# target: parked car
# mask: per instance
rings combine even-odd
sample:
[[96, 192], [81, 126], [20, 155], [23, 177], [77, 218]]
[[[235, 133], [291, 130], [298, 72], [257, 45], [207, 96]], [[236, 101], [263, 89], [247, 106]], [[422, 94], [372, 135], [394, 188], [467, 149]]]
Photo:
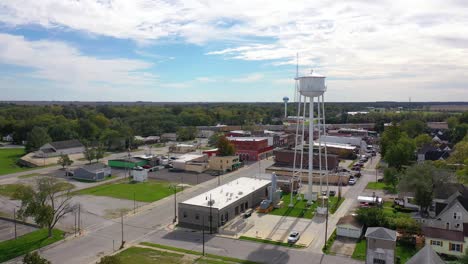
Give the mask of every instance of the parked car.
[[361, 177], [361, 172], [359, 171], [357, 172], [352, 176], [357, 177], [359, 177], [357, 178]]
[[243, 215], [245, 219], [246, 218], [247, 218], [251, 216], [253, 212], [253, 209], [249, 208], [251, 209], [247, 209], [244, 213]]
[[171, 164], [168, 164], [164, 165], [164, 168], [173, 168], [173, 165]]
[[323, 191], [321, 192], [322, 196], [326, 196], [327, 194], [327, 192], [325, 191]]
[[297, 242], [298, 241], [300, 237], [300, 233], [295, 231], [291, 232], [288, 238], [288, 243], [292, 244]]
[[349, 185], [354, 185], [356, 182], [356, 178], [352, 177], [354, 178], [350, 178], [348, 182]]
[[150, 169], [153, 167], [150, 165], [144, 165], [143, 168], [146, 169]]
[[330, 189], [329, 194], [330, 197], [334, 197], [336, 195], [336, 191], [332, 190], [331, 191]]
[[352, 169], [354, 171], [360, 171], [361, 170], [360, 166], [353, 166]]

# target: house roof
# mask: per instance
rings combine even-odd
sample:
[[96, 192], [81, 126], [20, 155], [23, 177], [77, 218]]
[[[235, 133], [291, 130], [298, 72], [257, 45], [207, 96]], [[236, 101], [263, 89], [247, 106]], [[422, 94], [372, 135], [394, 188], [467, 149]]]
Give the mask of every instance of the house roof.
[[83, 147], [85, 146], [78, 140], [75, 139], [71, 140], [59, 141], [48, 143], [57, 150], [72, 148]]
[[460, 194], [459, 194], [455, 196], [454, 196], [450, 199], [448, 203], [443, 209], [441, 212], [436, 215], [438, 216], [444, 214], [445, 212], [458, 203], [460, 203], [464, 209], [468, 211], [468, 198], [465, 197]]
[[468, 191], [466, 187], [462, 184], [458, 183], [446, 183], [444, 184], [435, 186], [434, 193], [434, 198], [437, 199], [443, 199], [443, 200], [447, 199], [451, 196], [457, 191], [463, 195], [468, 197]]
[[434, 146], [430, 144], [426, 144], [422, 146], [418, 152], [418, 154], [426, 154], [428, 152], [433, 151], [437, 151], [438, 149]]
[[426, 245], [405, 263], [408, 264], [423, 264], [421, 263], [428, 264], [446, 264], [432, 248], [430, 245]]
[[385, 240], [396, 241], [396, 231], [382, 227], [368, 227], [365, 236], [367, 238], [371, 238]]
[[94, 164], [89, 164], [85, 165], [82, 167], [81, 168], [90, 172], [95, 172], [102, 169], [108, 167], [105, 164], [101, 163], [92, 163]]
[[362, 228], [363, 226], [356, 218], [356, 217], [352, 215], [348, 215], [343, 217], [342, 217], [338, 220], [337, 225], [351, 225], [357, 228]]
[[464, 240], [464, 236], [463, 232], [459, 231], [442, 229], [438, 228], [435, 228], [424, 226], [422, 228], [422, 233], [428, 238], [433, 238], [442, 239], [446, 240], [463, 242]]

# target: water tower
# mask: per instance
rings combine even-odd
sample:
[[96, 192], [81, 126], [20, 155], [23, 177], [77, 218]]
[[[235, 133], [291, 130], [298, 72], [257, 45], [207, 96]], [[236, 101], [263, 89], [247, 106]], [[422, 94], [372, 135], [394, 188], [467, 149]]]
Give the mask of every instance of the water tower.
[[283, 96], [284, 108], [284, 118], [287, 118], [287, 106], [289, 99], [286, 95], [284, 98]]
[[[326, 132], [325, 125], [324, 94], [326, 90], [325, 79], [326, 77], [312, 72], [310, 74], [296, 77], [296, 85], [298, 88], [298, 111], [297, 115], [300, 121], [296, 125], [296, 145], [294, 154], [292, 186], [294, 186], [294, 181], [301, 181], [302, 171], [307, 167], [307, 179], [308, 183], [305, 198], [310, 204], [318, 199], [319, 194], [321, 195], [324, 185], [326, 183], [326, 192], [328, 196], [328, 169], [326, 144], [322, 144], [321, 139]], [[325, 199], [328, 197], [322, 197], [321, 202], [317, 208], [317, 213], [327, 213], [327, 208], [325, 205]], [[308, 166], [303, 166], [303, 161], [304, 149], [308, 149]], [[314, 191], [313, 187], [314, 179], [319, 185], [319, 190]], [[308, 131], [308, 144], [305, 144], [304, 136], [307, 129]], [[314, 152], [318, 158], [318, 164], [314, 164]], [[318, 169], [315, 174], [319, 176], [314, 176], [313, 170], [314, 166]], [[305, 127], [308, 121], [308, 129]], [[314, 116], [317, 111], [317, 117]], [[327, 182], [324, 183], [324, 177]], [[300, 158], [296, 159], [299, 154]], [[315, 139], [319, 139], [317, 143]], [[296, 164], [298, 160], [300, 164]], [[297, 141], [300, 137], [300, 142]]]

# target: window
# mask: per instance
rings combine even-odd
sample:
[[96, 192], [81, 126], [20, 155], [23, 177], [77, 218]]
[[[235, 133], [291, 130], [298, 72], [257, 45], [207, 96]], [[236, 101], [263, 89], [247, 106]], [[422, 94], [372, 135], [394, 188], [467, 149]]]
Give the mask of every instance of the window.
[[451, 251], [462, 252], [462, 245], [460, 244], [450, 244], [450, 246], [449, 250]]
[[199, 213], [195, 214], [195, 219], [198, 220], [199, 220], [199, 214], [197, 214]]
[[453, 217], [453, 219], [458, 220], [462, 219], [461, 218], [461, 213], [459, 212], [454, 212]]
[[443, 242], [441, 241], [435, 240], [431, 240], [431, 245], [439, 246], [443, 246]]
[[187, 217], [187, 213], [185, 212], [183, 212], [183, 217], [186, 218]]
[[450, 223], [448, 222], [446, 222], [446, 228], [447, 230], [450, 229]]
[[385, 260], [381, 259], [374, 258], [373, 263], [374, 264], [385, 264], [386, 263]]

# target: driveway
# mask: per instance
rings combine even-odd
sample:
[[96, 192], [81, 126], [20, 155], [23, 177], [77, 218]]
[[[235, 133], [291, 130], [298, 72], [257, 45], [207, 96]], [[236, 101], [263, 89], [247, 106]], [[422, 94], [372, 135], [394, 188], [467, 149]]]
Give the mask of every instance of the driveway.
[[334, 243], [330, 249], [330, 252], [334, 253], [335, 255], [351, 257], [353, 253], [356, 246], [357, 241], [356, 239], [341, 237], [337, 237]]

